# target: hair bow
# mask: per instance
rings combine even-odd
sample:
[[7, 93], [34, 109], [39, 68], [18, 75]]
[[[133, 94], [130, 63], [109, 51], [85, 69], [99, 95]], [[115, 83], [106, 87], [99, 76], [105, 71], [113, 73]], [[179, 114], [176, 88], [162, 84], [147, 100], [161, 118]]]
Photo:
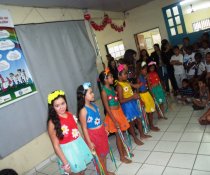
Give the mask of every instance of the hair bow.
[[125, 66], [123, 65], [125, 64], [119, 64], [117, 68], [118, 69], [118, 73], [119, 72], [123, 71]]
[[156, 65], [156, 62], [152, 61], [148, 64], [148, 66], [155, 65]]

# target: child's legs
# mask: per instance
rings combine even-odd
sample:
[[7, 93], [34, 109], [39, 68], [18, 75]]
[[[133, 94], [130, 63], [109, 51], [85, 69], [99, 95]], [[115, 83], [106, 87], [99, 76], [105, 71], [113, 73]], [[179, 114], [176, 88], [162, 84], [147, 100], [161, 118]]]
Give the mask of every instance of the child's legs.
[[124, 147], [120, 137], [118, 133], [115, 133], [116, 137], [116, 144], [119, 152], [120, 158], [124, 157], [125, 156], [124, 153]]
[[131, 121], [130, 123], [129, 121], [130, 127], [128, 130], [132, 137], [133, 137], [134, 141], [137, 145], [142, 145], [143, 143], [136, 137], [134, 127], [135, 124], [134, 121]]
[[99, 160], [102, 166], [105, 173], [105, 175], [115, 175], [115, 174], [108, 171], [107, 168], [106, 160], [106, 156], [101, 156], [103, 157], [99, 156]]
[[159, 128], [154, 126], [153, 121], [153, 113], [148, 113], [148, 117], [150, 126], [150, 129], [153, 131], [159, 131]]
[[147, 138], [152, 136], [144, 134], [143, 127], [141, 120], [142, 119], [137, 118], [139, 119], [136, 119], [136, 121], [140, 135], [141, 140], [142, 139]]

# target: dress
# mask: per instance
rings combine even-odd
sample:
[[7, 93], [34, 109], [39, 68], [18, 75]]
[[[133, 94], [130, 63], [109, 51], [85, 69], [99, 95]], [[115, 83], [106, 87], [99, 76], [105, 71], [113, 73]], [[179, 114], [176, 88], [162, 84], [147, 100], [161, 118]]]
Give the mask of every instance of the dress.
[[[118, 98], [114, 90], [114, 88], [108, 89], [108, 88], [104, 86], [103, 89], [106, 93], [108, 98], [108, 103], [110, 107], [118, 107], [118, 109], [111, 109], [111, 111], [115, 119], [118, 123], [121, 131], [126, 131], [130, 126], [121, 108], [119, 103]], [[104, 120], [106, 130], [110, 132], [111, 133], [117, 132], [117, 128], [115, 127], [114, 123], [108, 113], [107, 114], [105, 118], [105, 122]]]
[[153, 99], [151, 95], [148, 90], [148, 87], [147, 82], [144, 76], [142, 75], [139, 76], [140, 88], [139, 87], [140, 97], [143, 102], [144, 102], [145, 108], [146, 113], [151, 113], [155, 111], [155, 104]]
[[[130, 122], [136, 119], [137, 118], [141, 118], [142, 114], [140, 110], [138, 105], [137, 100], [133, 100], [135, 99], [131, 100], [127, 102], [121, 104], [122, 109], [128, 121]], [[128, 98], [132, 96], [133, 96], [133, 92], [131, 87], [128, 81], [124, 81], [126, 82], [118, 82], [118, 85], [122, 87], [123, 91], [123, 98]]]
[[[80, 135], [77, 125], [72, 114], [68, 112], [67, 113], [67, 118], [59, 117], [60, 119], [61, 127], [64, 137], [64, 138], [59, 140], [59, 143], [62, 150], [70, 166], [72, 172], [77, 173], [82, 171], [86, 169], [88, 164], [92, 161], [93, 157], [88, 147]], [[58, 161], [59, 169], [61, 174], [64, 174], [64, 170], [62, 168], [62, 162], [58, 157]]]
[[151, 88], [151, 90], [155, 98], [155, 100], [159, 103], [157, 104], [161, 104], [165, 102], [166, 100], [165, 94], [161, 85], [160, 80], [158, 74], [154, 71], [155, 72], [151, 72], [148, 74], [148, 78], [149, 84]]
[[95, 150], [98, 156], [106, 156], [109, 152], [108, 138], [107, 134], [105, 130], [105, 127], [102, 125], [101, 118], [98, 107], [93, 103], [91, 103], [94, 109], [91, 108], [87, 106], [85, 106], [87, 112], [86, 119], [87, 126], [88, 132], [91, 142], [93, 142], [95, 146]]

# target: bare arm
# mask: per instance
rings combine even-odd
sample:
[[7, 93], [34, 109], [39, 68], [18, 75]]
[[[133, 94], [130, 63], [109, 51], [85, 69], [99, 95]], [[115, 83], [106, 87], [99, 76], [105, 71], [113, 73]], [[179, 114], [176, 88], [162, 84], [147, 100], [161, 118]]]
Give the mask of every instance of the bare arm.
[[118, 123], [115, 119], [115, 118], [112, 113], [108, 103], [107, 96], [106, 92], [103, 90], [102, 89], [101, 95], [103, 104], [108, 114], [114, 123], [116, 128], [119, 128], [119, 124]]
[[134, 95], [128, 98], [123, 98], [123, 91], [122, 87], [118, 85], [117, 88], [118, 96], [120, 103], [124, 103], [129, 101], [133, 99], [137, 99], [137, 95], [139, 94], [134, 94]]
[[[48, 133], [53, 146], [54, 150], [56, 154], [59, 158], [62, 161], [63, 165], [67, 165], [68, 163], [68, 162], [63, 152], [60, 147], [59, 140], [56, 135], [56, 131], [54, 129], [55, 126], [54, 125], [50, 119], [48, 126]], [[69, 171], [70, 173], [70, 168]]]
[[90, 149], [91, 150], [92, 150], [96, 147], [95, 146], [92, 142], [89, 136], [87, 128], [86, 118], [87, 112], [85, 108], [81, 109], [81, 110], [79, 114], [79, 117], [81, 124], [84, 136], [87, 143]]

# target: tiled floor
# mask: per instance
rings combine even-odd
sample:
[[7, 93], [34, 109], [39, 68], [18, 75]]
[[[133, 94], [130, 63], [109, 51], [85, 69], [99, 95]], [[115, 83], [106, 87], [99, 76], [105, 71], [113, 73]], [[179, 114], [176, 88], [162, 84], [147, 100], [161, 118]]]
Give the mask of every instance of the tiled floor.
[[[177, 104], [174, 102], [172, 102], [166, 115], [168, 118], [168, 120], [162, 120], [156, 121], [157, 125], [161, 128], [161, 132], [149, 132], [153, 137], [144, 141], [144, 146], [138, 146], [133, 143], [132, 148], [133, 146], [132, 152], [136, 155], [132, 158], [133, 162], [132, 164], [124, 164], [119, 161], [119, 155], [117, 149], [116, 151], [115, 137], [111, 136], [109, 139], [111, 145], [117, 162], [118, 169], [116, 170], [114, 165], [111, 161], [108, 155], [108, 169], [115, 172], [118, 175], [210, 175], [210, 126], [202, 126], [198, 124], [197, 120], [205, 111], [193, 111], [191, 106]], [[37, 168], [35, 172], [30, 174], [44, 175], [58, 175], [58, 168], [53, 158], [47, 165], [41, 168]], [[88, 175], [96, 175], [93, 165], [90, 165], [87, 170], [85, 174]]]

